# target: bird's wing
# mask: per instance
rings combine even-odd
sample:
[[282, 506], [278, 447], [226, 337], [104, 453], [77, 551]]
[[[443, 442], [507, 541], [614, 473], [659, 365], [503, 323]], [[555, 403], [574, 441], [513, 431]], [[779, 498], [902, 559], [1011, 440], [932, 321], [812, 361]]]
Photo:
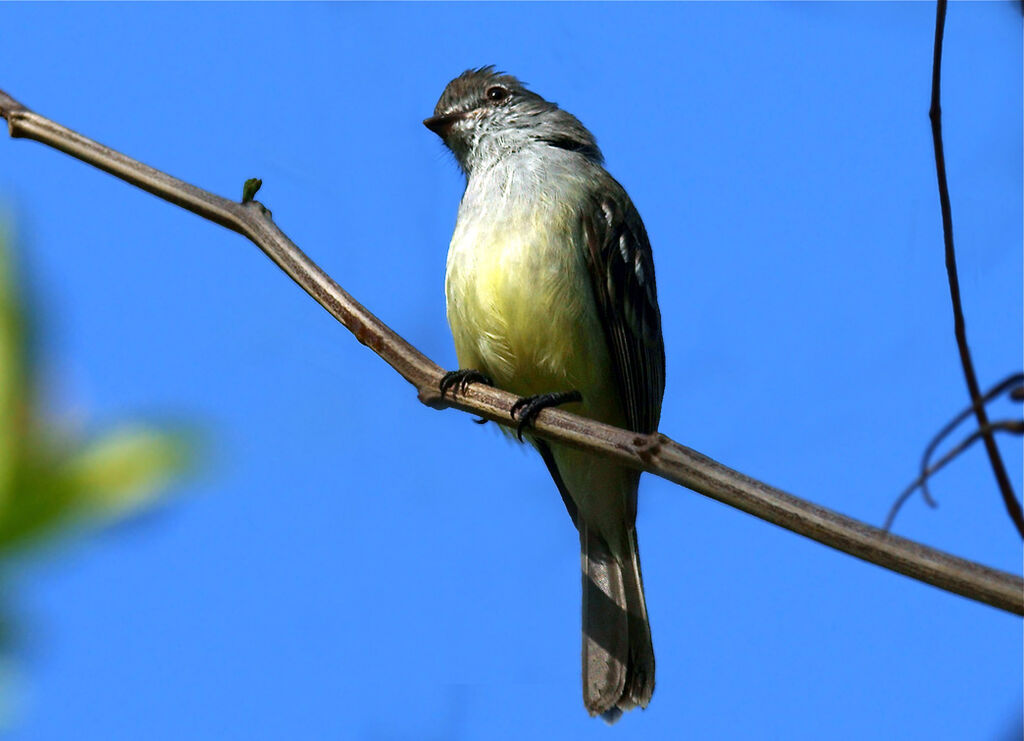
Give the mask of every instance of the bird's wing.
[[648, 434], [657, 430], [665, 382], [665, 357], [651, 248], [642, 220], [625, 191], [609, 176], [614, 189], [601, 188], [601, 194], [590, 198], [582, 216], [588, 263], [593, 290], [616, 375], [617, 386], [630, 429]]

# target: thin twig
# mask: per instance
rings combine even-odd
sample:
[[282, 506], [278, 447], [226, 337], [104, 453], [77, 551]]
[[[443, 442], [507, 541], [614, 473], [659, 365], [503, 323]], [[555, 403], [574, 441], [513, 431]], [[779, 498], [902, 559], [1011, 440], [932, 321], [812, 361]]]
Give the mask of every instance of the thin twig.
[[[728, 468], [659, 434], [641, 435], [555, 409], [546, 409], [537, 417], [534, 428], [539, 437], [566, 443], [664, 478], [784, 528], [854, 556], [940, 588], [1024, 616], [1024, 579], [963, 559], [886, 532], [783, 492]], [[519, 397], [499, 389], [474, 383], [466, 391], [454, 390], [442, 398], [439, 392], [442, 370], [347, 294], [279, 230], [259, 202], [235, 203], [206, 192], [101, 145], [31, 111], [0, 91], [0, 115], [7, 119], [11, 136], [29, 138], [60, 150], [249, 238], [319, 303], [417, 389], [420, 401], [435, 408], [453, 407], [513, 428], [510, 410]]]
[[[943, 427], [931, 440], [922, 457], [919, 472], [921, 482], [920, 486], [923, 497], [928, 505], [934, 508], [937, 504], [930, 494], [927, 481], [929, 477], [926, 473], [931, 463], [931, 458], [938, 446], [959, 424], [971, 415], [974, 410], [973, 404], [966, 407]], [[986, 404], [1008, 390], [1024, 383], [1024, 373], [1014, 373], [987, 391], [980, 400], [980, 404]], [[899, 509], [899, 505], [894, 505], [895, 509]], [[889, 529], [888, 524], [884, 529]]]
[[1024, 421], [1016, 420], [1002, 420], [991, 423], [985, 430], [976, 430], [936, 462], [921, 472], [917, 479], [904, 489], [892, 506], [883, 526], [883, 530], [889, 531], [900, 509], [918, 487], [923, 488], [928, 478], [935, 474], [951, 461], [970, 447], [975, 442], [986, 434], [1002, 431], [1019, 435], [1024, 434]]
[[938, 0], [937, 5], [933, 61], [930, 115], [942, 219], [946, 264], [950, 293], [953, 309], [955, 335], [964, 374], [979, 430], [985, 431], [983, 435], [984, 445], [1007, 511], [1020, 535], [1024, 538], [1024, 515], [1013, 491], [1011, 483], [989, 425], [987, 413], [981, 401], [981, 394], [966, 338], [965, 322], [962, 308], [954, 247], [951, 207], [946, 174], [941, 124], [940, 87], [942, 49], [947, 0]]

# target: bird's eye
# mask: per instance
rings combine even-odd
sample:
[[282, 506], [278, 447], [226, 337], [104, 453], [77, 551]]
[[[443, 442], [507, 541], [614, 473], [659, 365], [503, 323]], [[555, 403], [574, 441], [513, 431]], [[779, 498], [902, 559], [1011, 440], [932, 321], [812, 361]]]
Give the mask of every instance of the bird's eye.
[[508, 98], [511, 94], [509, 90], [501, 86], [496, 85], [487, 89], [486, 96], [489, 101], [497, 103], [503, 101]]

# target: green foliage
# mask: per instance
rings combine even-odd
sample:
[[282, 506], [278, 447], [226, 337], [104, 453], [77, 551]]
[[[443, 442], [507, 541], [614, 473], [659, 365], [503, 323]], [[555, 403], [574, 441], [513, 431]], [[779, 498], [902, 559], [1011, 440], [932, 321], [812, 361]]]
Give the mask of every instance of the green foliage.
[[71, 440], [38, 415], [32, 379], [34, 375], [25, 305], [18, 293], [13, 261], [6, 241], [0, 233], [0, 570], [11, 556], [37, 544], [86, 525], [97, 526], [112, 523], [154, 504], [174, 475], [184, 470], [193, 447], [188, 436], [178, 431], [126, 425], [108, 433], [84, 440]]
[[15, 290], [12, 263], [8, 256], [4, 236], [0, 232], [0, 514], [6, 509], [16, 474], [17, 462], [22, 458], [23, 442], [26, 435], [26, 411], [24, 401], [29, 395], [26, 382], [27, 343], [19, 298]]
[[6, 235], [0, 227], [0, 733], [10, 728], [16, 697], [16, 671], [7, 652], [21, 634], [12, 577], [15, 563], [34, 546], [53, 542], [84, 530], [111, 524], [158, 503], [173, 477], [185, 469], [195, 448], [190, 437], [182, 431], [128, 424], [86, 439], [74, 439], [44, 418], [38, 411], [31, 325]]

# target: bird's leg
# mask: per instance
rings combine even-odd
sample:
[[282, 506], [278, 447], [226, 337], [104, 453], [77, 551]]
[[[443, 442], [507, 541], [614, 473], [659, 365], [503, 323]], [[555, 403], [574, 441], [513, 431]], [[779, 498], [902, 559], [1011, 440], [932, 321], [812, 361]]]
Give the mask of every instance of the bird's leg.
[[485, 374], [475, 369], [458, 369], [444, 374], [439, 384], [440, 395], [444, 397], [447, 392], [453, 389], [460, 393], [464, 393], [471, 383], [482, 383], [486, 385], [493, 386], [493, 382], [491, 378]]
[[519, 440], [523, 441], [523, 432], [525, 428], [532, 425], [540, 412], [544, 409], [558, 406], [571, 402], [582, 402], [582, 394], [577, 390], [549, 393], [520, 398], [511, 408], [511, 418], [516, 419], [518, 414], [519, 423], [516, 428], [516, 433]]

